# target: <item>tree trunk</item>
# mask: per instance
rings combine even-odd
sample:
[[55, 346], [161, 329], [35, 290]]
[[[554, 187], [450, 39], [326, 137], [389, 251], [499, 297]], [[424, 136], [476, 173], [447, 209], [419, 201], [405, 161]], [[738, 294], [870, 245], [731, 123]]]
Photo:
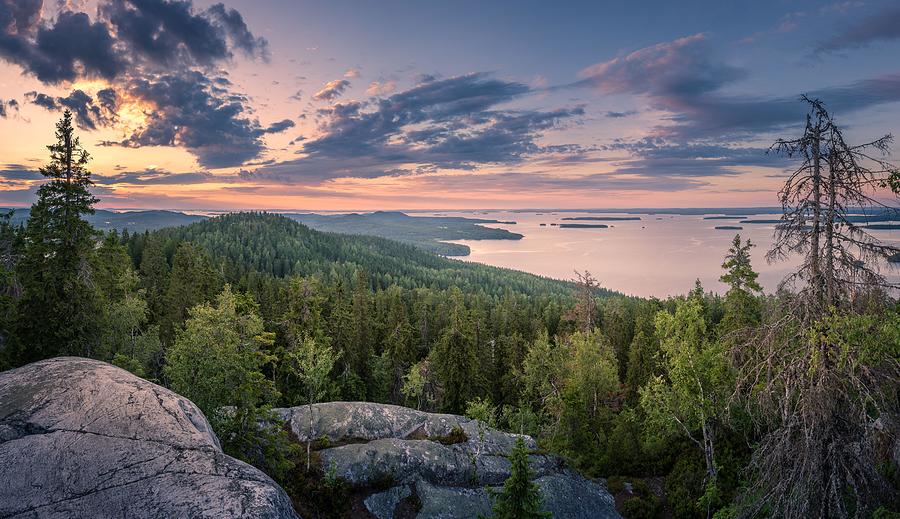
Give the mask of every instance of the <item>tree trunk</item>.
[[[715, 439], [712, 425], [709, 420], [705, 420], [702, 427], [703, 441], [704, 456], [707, 472], [708, 484], [717, 485], [717, 469], [715, 463], [714, 443]], [[710, 519], [712, 515], [712, 509], [709, 503], [707, 503], [707, 519]]]
[[825, 256], [826, 260], [825, 271], [825, 286], [826, 300], [828, 307], [836, 303], [835, 283], [836, 279], [834, 268], [834, 232], [836, 212], [836, 201], [837, 165], [836, 160], [833, 156], [829, 158], [829, 173], [827, 190], [828, 202], [825, 237]]
[[819, 237], [821, 230], [821, 153], [820, 145], [821, 141], [821, 122], [817, 120], [815, 128], [812, 147], [813, 163], [812, 179], [813, 183], [813, 222], [809, 258], [811, 270], [811, 279], [817, 311], [821, 310], [823, 300], [820, 263], [820, 248]]

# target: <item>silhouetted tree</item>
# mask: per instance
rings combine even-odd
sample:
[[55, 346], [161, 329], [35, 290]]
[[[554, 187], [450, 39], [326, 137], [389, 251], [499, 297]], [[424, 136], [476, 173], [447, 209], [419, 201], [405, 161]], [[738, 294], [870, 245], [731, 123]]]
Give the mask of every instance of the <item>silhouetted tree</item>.
[[92, 183], [87, 166], [90, 157], [75, 135], [70, 111], [66, 110], [56, 126], [56, 142], [48, 146], [51, 162], [39, 170], [48, 180], [37, 189], [37, 200], [31, 209], [24, 236], [24, 253], [18, 269], [24, 292], [18, 305], [16, 329], [18, 361], [22, 363], [61, 354], [91, 356], [97, 348], [99, 307], [92, 279], [92, 257], [97, 233], [82, 216], [93, 213], [93, 205], [98, 200], [88, 191]]

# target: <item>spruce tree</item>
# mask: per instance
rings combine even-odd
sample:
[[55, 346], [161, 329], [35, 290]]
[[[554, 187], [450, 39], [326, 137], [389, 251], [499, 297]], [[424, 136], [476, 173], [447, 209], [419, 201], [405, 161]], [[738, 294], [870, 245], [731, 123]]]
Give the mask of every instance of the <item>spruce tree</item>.
[[533, 519], [550, 517], [549, 513], [542, 511], [542, 501], [536, 484], [531, 480], [532, 472], [528, 464], [528, 453], [522, 438], [518, 438], [509, 458], [511, 464], [509, 476], [500, 491], [490, 491], [493, 502], [494, 519]]
[[18, 268], [24, 291], [18, 306], [16, 324], [16, 354], [18, 364], [62, 354], [89, 356], [95, 353], [98, 337], [98, 298], [93, 287], [91, 262], [97, 234], [83, 216], [94, 212], [92, 207], [98, 200], [88, 191], [92, 183], [87, 166], [90, 157], [74, 134], [71, 112], [67, 110], [56, 126], [56, 142], [48, 146], [51, 161], [39, 171], [48, 179], [37, 191], [37, 200], [31, 209], [25, 232], [23, 257]]
[[760, 304], [755, 295], [761, 293], [762, 288], [757, 281], [758, 275], [753, 269], [751, 262], [750, 251], [755, 245], [749, 240], [742, 242], [741, 236], [737, 233], [721, 267], [727, 272], [720, 277], [720, 281], [728, 284], [730, 288], [726, 294], [725, 301], [725, 313], [722, 323], [723, 331], [730, 332], [758, 323], [760, 315]]

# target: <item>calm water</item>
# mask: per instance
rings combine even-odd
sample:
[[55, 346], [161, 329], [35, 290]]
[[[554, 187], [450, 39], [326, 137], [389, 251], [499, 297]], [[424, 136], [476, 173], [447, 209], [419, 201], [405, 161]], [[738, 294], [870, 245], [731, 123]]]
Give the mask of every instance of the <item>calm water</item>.
[[[702, 216], [627, 214], [481, 212], [443, 212], [434, 214], [514, 221], [515, 225], [491, 224], [487, 226], [502, 228], [525, 235], [522, 240], [459, 240], [471, 248], [471, 255], [460, 259], [516, 269], [555, 278], [572, 279], [574, 270], [588, 270], [606, 287], [626, 294], [664, 297], [688, 292], [698, 277], [707, 289], [724, 293], [726, 287], [717, 280], [722, 273], [721, 264], [735, 234], [739, 233], [757, 245], [752, 252], [753, 265], [760, 274], [760, 281], [767, 292], [772, 292], [797, 260], [768, 265], [764, 257], [773, 239], [774, 225], [737, 223], [739, 219], [723, 220], [704, 220]], [[641, 217], [635, 221], [583, 221], [565, 222], [563, 218], [581, 216], [604, 217]], [[581, 228], [560, 228], [550, 223], [593, 223], [610, 225], [605, 229]], [[871, 231], [883, 241], [900, 244], [900, 231]], [[900, 269], [886, 265], [882, 272], [893, 280], [900, 280]], [[713, 228], [722, 225], [742, 226], [743, 230], [717, 230]], [[775, 219], [778, 215], [750, 215], [750, 219]]]

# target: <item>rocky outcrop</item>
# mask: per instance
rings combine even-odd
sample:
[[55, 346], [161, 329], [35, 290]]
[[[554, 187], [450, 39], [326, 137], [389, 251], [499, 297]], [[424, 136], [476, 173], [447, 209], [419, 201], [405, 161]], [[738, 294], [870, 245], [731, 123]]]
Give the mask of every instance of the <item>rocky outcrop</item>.
[[[370, 495], [363, 501], [368, 511], [378, 519], [392, 519], [404, 500], [416, 499], [419, 505], [418, 518], [423, 519], [465, 518], [490, 515], [491, 509], [487, 488], [500, 486], [510, 473], [507, 457], [519, 436], [492, 429], [477, 421], [456, 415], [428, 413], [397, 406], [359, 402], [334, 402], [314, 405], [311, 414], [308, 406], [275, 410], [301, 442], [311, 439], [328, 444], [318, 452], [324, 469], [358, 488], [390, 488]], [[546, 508], [555, 518], [618, 518], [613, 499], [602, 483], [589, 480], [569, 469], [559, 457], [535, 452], [528, 457]], [[529, 436], [521, 436], [530, 450], [537, 451], [536, 443]]]
[[287, 496], [277, 484], [259, 470], [224, 454], [204, 415], [192, 402], [172, 392], [105, 363], [79, 358], [57, 358], [0, 373], [0, 517], [30, 518], [35, 517], [102, 517], [297, 518]]

